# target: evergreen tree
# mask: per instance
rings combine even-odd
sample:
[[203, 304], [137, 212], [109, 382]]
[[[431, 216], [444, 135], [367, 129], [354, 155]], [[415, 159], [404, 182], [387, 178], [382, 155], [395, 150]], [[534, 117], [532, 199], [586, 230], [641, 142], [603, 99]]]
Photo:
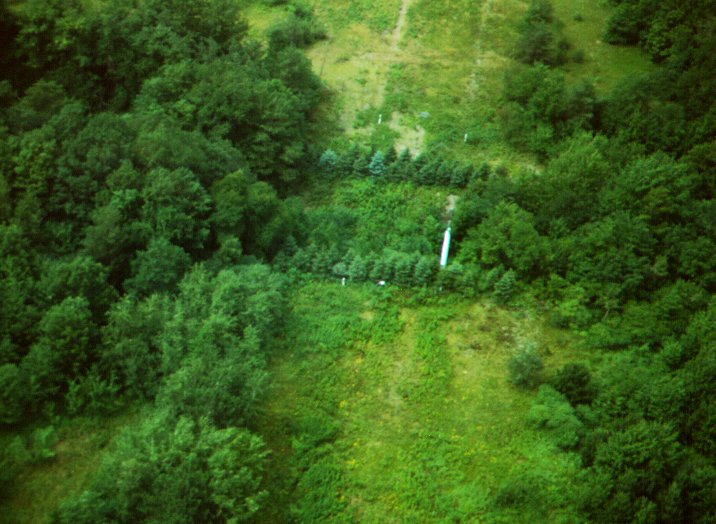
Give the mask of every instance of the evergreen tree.
[[398, 257], [395, 267], [395, 280], [398, 285], [406, 287], [412, 285], [413, 281], [414, 267], [415, 265], [412, 257], [404, 254]]
[[319, 160], [319, 167], [326, 179], [332, 180], [336, 175], [338, 171], [339, 163], [339, 157], [337, 153], [331, 149], [327, 149], [321, 156]]
[[385, 155], [384, 163], [386, 167], [387, 170], [395, 163], [398, 157], [398, 155], [394, 147], [391, 146]]
[[370, 274], [370, 279], [378, 281], [383, 280], [385, 281], [390, 280], [392, 276], [390, 269], [390, 265], [388, 261], [385, 257], [380, 255], [375, 255], [374, 259]]
[[457, 189], [466, 187], [471, 175], [471, 167], [467, 165], [462, 166], [454, 166], [451, 175], [449, 184], [451, 188]]
[[369, 170], [372, 175], [377, 178], [382, 179], [386, 171], [386, 167], [383, 154], [381, 151], [377, 151], [373, 156], [369, 166]]
[[434, 259], [429, 257], [421, 257], [415, 266], [414, 273], [414, 281], [417, 286], [426, 286], [430, 284], [436, 272], [437, 265]]
[[389, 167], [388, 174], [389, 179], [396, 182], [412, 180], [414, 178], [415, 170], [411, 153], [408, 148], [404, 148], [394, 163]]
[[450, 162], [446, 160], [446, 161], [441, 162], [435, 174], [435, 182], [437, 185], [441, 185], [445, 186], [449, 185], [452, 178], [452, 175], [455, 169], [454, 165]]
[[517, 292], [517, 282], [514, 271], [508, 270], [495, 285], [493, 296], [495, 300], [498, 304], [504, 305], [508, 304]]
[[311, 268], [313, 273], [319, 275], [330, 275], [333, 265], [331, 259], [330, 254], [328, 250], [324, 248], [318, 248], [315, 254], [313, 259]]
[[368, 176], [370, 173], [370, 163], [368, 159], [368, 155], [366, 153], [359, 149], [358, 154], [353, 163], [352, 168], [353, 173], [355, 176], [362, 177]]
[[441, 164], [440, 160], [433, 158], [428, 161], [420, 161], [420, 156], [416, 161], [416, 167], [421, 164], [421, 166], [417, 172], [415, 181], [421, 185], [427, 186], [434, 185], [436, 181], [437, 171]]
[[361, 282], [365, 281], [368, 275], [367, 267], [365, 261], [360, 255], [356, 255], [351, 264], [349, 268], [349, 275], [352, 281]]

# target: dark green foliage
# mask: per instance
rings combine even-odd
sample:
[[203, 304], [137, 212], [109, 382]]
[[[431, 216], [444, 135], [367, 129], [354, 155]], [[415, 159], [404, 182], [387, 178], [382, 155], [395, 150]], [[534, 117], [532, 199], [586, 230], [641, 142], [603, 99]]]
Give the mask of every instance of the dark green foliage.
[[138, 252], [132, 263], [132, 270], [133, 276], [125, 281], [124, 285], [128, 291], [141, 297], [145, 297], [155, 293], [174, 291], [178, 283], [191, 264], [191, 258], [181, 247], [171, 244], [166, 238], [159, 238], [151, 241], [146, 250]]
[[26, 131], [40, 127], [48, 122], [52, 117], [58, 113], [66, 101], [66, 93], [63, 87], [54, 81], [41, 79], [27, 89], [22, 99], [9, 109], [8, 124], [16, 131]]
[[381, 178], [386, 172], [385, 157], [381, 151], [377, 151], [373, 156], [369, 165], [369, 170], [372, 175], [377, 178]]
[[[23, 234], [23, 230], [16, 224], [10, 225], [0, 225], [0, 293], [4, 299], [0, 301], [0, 330], [3, 334], [3, 338], [9, 336], [10, 343], [26, 347], [32, 341], [37, 330], [36, 324], [41, 316], [34, 299], [34, 292], [39, 269], [36, 252], [32, 249], [29, 239]], [[9, 361], [17, 358], [8, 358]]]
[[367, 279], [368, 273], [368, 269], [366, 264], [362, 257], [356, 256], [351, 263], [348, 270], [348, 273], [351, 279], [356, 282], [361, 282]]
[[339, 157], [337, 153], [331, 149], [327, 149], [327, 150], [323, 152], [319, 160], [319, 167], [322, 171], [325, 177], [330, 180], [335, 177], [339, 161]]
[[117, 298], [117, 292], [107, 284], [107, 269], [87, 256], [81, 255], [67, 260], [47, 261], [43, 268], [39, 286], [45, 296], [46, 304], [56, 304], [71, 296], [81, 296], [87, 299], [91, 309], [94, 322], [98, 324], [102, 323], [106, 312]]
[[16, 365], [12, 364], [4, 364], [0, 366], [0, 424], [6, 425], [15, 423], [20, 421], [23, 413], [25, 400], [25, 392], [26, 386], [23, 382], [20, 371]]
[[37, 344], [43, 347], [52, 354], [57, 367], [58, 377], [74, 376], [86, 368], [94, 357], [92, 343], [96, 336], [96, 327], [91, 320], [91, 314], [88, 300], [83, 297], [68, 297], [53, 306], [44, 315], [39, 325], [40, 336]]
[[31, 406], [36, 409], [40, 407], [44, 401], [52, 399], [59, 393], [65, 390], [69, 382], [87, 370], [96, 357], [97, 330], [91, 319], [91, 314], [88, 301], [83, 297], [69, 297], [47, 310], [39, 325], [39, 338], [21, 362], [20, 369], [23, 380], [27, 385], [27, 397]]
[[556, 445], [563, 449], [576, 449], [584, 433], [583, 425], [573, 408], [564, 396], [548, 385], [542, 385], [539, 389], [537, 396], [530, 409], [528, 420], [533, 426], [549, 431], [553, 438]]
[[517, 293], [518, 289], [518, 283], [513, 270], [507, 270], [494, 284], [494, 289], [493, 296], [496, 303], [502, 305], [508, 304]]
[[464, 257], [475, 256], [475, 261], [487, 267], [492, 267], [499, 265], [512, 269], [519, 275], [527, 277], [536, 274], [539, 270], [545, 255], [545, 243], [534, 227], [534, 220], [530, 213], [526, 212], [516, 204], [500, 202], [488, 215], [477, 228], [471, 231], [463, 242]]
[[526, 64], [542, 63], [552, 65], [558, 65], [565, 62], [565, 50], [562, 41], [555, 45], [554, 30], [551, 24], [554, 18], [552, 6], [550, 0], [533, 0], [530, 4], [526, 15], [519, 28], [520, 36], [515, 46], [514, 54], [516, 59]]
[[351, 168], [353, 175], [361, 177], [370, 175], [370, 167], [369, 156], [365, 151], [361, 150], [357, 150]]
[[304, 53], [293, 47], [287, 47], [267, 56], [267, 65], [272, 76], [281, 81], [296, 95], [297, 102], [302, 111], [310, 111], [319, 103], [321, 95], [325, 89], [318, 76], [313, 72], [311, 63]]
[[506, 74], [504, 96], [509, 102], [501, 112], [502, 126], [506, 139], [515, 146], [529, 150], [545, 158], [552, 154], [555, 142], [564, 139], [579, 130], [589, 130], [593, 128], [597, 102], [594, 88], [588, 80], [567, 86], [562, 71], [553, 70], [542, 64], [526, 68], [519, 68]]
[[394, 163], [390, 166], [387, 177], [392, 181], [405, 181], [415, 179], [415, 166], [409, 149], [404, 148]]
[[666, 493], [679, 461], [680, 449], [673, 429], [666, 425], [652, 422], [641, 421], [628, 428], [615, 433], [598, 446], [594, 465], [590, 470], [588, 481], [590, 489], [585, 495], [583, 503], [595, 522], [631, 522], [634, 517], [652, 515], [651, 519], [658, 518], [659, 508], [656, 504]]
[[594, 398], [596, 393], [595, 387], [591, 381], [591, 376], [588, 368], [582, 364], [574, 363], [568, 363], [560, 369], [553, 381], [554, 388], [565, 396], [569, 403], [576, 407], [579, 404], [590, 404]]
[[646, 27], [645, 20], [646, 16], [638, 2], [625, 1], [620, 3], [613, 14], [608, 21], [604, 36], [605, 41], [611, 44], [624, 45], [634, 45], [640, 42], [642, 32]]
[[437, 272], [437, 261], [438, 260], [426, 257], [421, 257], [415, 266], [413, 279], [416, 286], [429, 286]]
[[4, 497], [15, 478], [22, 470], [30, 460], [29, 453], [20, 435], [13, 438], [6, 440], [0, 448], [0, 494]]
[[257, 512], [266, 494], [260, 487], [266, 453], [262, 440], [248, 431], [234, 428], [218, 429], [205, 420], [197, 422], [184, 418], [175, 421], [159, 413], [139, 428], [126, 432], [119, 441], [116, 450], [107, 457], [94, 482], [81, 496], [70, 499], [63, 504], [55, 516], [55, 522], [62, 523], [153, 521], [177, 523], [204, 521], [246, 521]]
[[533, 64], [538, 62], [545, 63], [554, 63], [553, 53], [554, 37], [548, 25], [541, 21], [536, 21], [525, 25], [515, 50], [515, 58], [524, 63], [529, 64]]
[[124, 392], [131, 397], [146, 398], [153, 398], [159, 386], [161, 356], [157, 339], [164, 327], [164, 323], [172, 311], [172, 304], [166, 296], [154, 295], [145, 300], [139, 301], [132, 297], [125, 297], [113, 306], [108, 315], [108, 322], [102, 333], [103, 339], [103, 348], [100, 360], [101, 367], [118, 382]]
[[527, 343], [520, 346], [508, 362], [508, 368], [509, 378], [512, 383], [520, 387], [531, 389], [536, 387], [542, 381], [542, 372], [544, 364], [538, 350], [535, 345], [531, 343]]
[[319, 40], [325, 39], [327, 35], [325, 28], [318, 22], [313, 19], [313, 14], [311, 8], [303, 4], [294, 4], [292, 12], [287, 18], [273, 25], [269, 30], [269, 47], [274, 50], [277, 50], [292, 46], [300, 48], [305, 47]]
[[142, 195], [144, 202], [142, 210], [142, 217], [152, 229], [154, 235], [175, 243], [188, 250], [200, 248], [208, 237], [208, 228], [206, 222], [209, 212], [211, 200], [193, 173], [183, 168], [172, 171], [159, 168], [148, 173], [145, 187]]

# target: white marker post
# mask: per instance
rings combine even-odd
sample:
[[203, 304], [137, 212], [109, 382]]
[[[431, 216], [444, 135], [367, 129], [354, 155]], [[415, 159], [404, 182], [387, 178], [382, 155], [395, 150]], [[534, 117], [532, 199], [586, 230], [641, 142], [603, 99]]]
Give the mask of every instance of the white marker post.
[[464, 138], [464, 143], [467, 143], [468, 137], [468, 133], [465, 133]]
[[382, 114], [379, 114], [378, 125], [381, 125], [382, 123]]

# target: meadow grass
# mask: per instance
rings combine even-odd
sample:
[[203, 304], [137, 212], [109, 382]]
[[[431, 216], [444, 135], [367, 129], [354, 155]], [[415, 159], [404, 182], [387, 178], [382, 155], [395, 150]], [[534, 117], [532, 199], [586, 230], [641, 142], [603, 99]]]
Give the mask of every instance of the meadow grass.
[[572, 45], [574, 51], [581, 50], [584, 54], [584, 62], [580, 64], [572, 61], [567, 64], [567, 79], [572, 81], [584, 77], [591, 78], [599, 92], [604, 93], [616, 86], [623, 78], [652, 71], [654, 67], [645, 52], [636, 47], [608, 45], [602, 39], [607, 20], [614, 10], [606, 1], [572, 0], [553, 0], [556, 17], [564, 23], [563, 31], [564, 35]]
[[[518, 36], [517, 29], [529, 3], [522, 0], [412, 0], [406, 3], [409, 9], [399, 35], [395, 33], [402, 2], [398, 0], [379, 2], [364, 0], [358, 2], [313, 0], [311, 4], [318, 18], [328, 29], [329, 39], [307, 50], [316, 71], [333, 93], [320, 110], [317, 118], [327, 139], [342, 133], [382, 149], [391, 144], [400, 149], [407, 147], [416, 154], [428, 148], [437, 148], [444, 154], [463, 162], [502, 164], [510, 170], [538, 167], [536, 159], [505, 144], [494, 115], [501, 105], [504, 74], [514, 63], [512, 52]], [[571, 60], [564, 66], [569, 83], [590, 77], [600, 93], [605, 94], [625, 77], [650, 70], [652, 66], [643, 52], [636, 48], [611, 46], [601, 40], [606, 21], [614, 8], [604, 1], [554, 0], [556, 32], [571, 43], [570, 57], [582, 52], [582, 64]], [[266, 27], [267, 8], [246, 11], [248, 19]], [[382, 114], [382, 126], [377, 124]]]
[[[571, 338], [540, 323], [534, 314], [498, 308], [485, 301], [471, 301], [453, 296], [440, 296], [416, 301], [412, 293], [395, 289], [385, 290], [370, 284], [345, 286], [312, 282], [300, 287], [292, 297], [293, 311], [285, 339], [287, 346], [276, 353], [273, 365], [274, 387], [265, 404], [259, 427], [273, 450], [269, 487], [272, 492], [272, 509], [296, 502], [294, 458], [295, 427], [290, 423], [312, 409], [330, 414], [339, 428], [330, 459], [340, 466], [341, 478], [330, 495], [342, 510], [337, 520], [367, 522], [435, 522], [454, 519], [469, 521], [494, 518], [497, 512], [515, 522], [544, 521], [545, 514], [511, 515], [509, 509], [495, 510], [494, 497], [511, 478], [523, 476], [526, 470], [538, 472], [548, 491], [558, 492], [576, 471], [576, 459], [558, 450], [546, 435], [529, 428], [524, 419], [535, 393], [514, 388], [507, 380], [506, 363], [518, 344], [526, 340], [535, 341], [542, 349], [549, 374], [561, 363], [585, 357]], [[556, 513], [569, 503], [550, 500], [550, 505]], [[281, 518], [273, 509], [263, 516], [266, 522]]]

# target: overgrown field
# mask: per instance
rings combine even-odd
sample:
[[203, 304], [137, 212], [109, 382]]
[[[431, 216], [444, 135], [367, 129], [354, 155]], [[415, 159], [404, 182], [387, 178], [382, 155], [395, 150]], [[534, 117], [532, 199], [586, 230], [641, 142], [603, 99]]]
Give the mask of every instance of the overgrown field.
[[[273, 511], [263, 516], [266, 523], [288, 520], [287, 510], [300, 522], [326, 521], [401, 522], [473, 521], [483, 518], [502, 519], [506, 522], [534, 522], [569, 513], [571, 501], [560, 498], [577, 467], [576, 459], [559, 452], [548, 436], [529, 427], [525, 421], [533, 395], [517, 389], [507, 381], [507, 362], [521, 344], [535, 342], [544, 356], [547, 376], [564, 362], [582, 358], [567, 334], [543, 326], [535, 315], [524, 310], [503, 310], [488, 303], [445, 296], [423, 296], [370, 284], [344, 286], [326, 283], [308, 283], [293, 293], [291, 314], [282, 349], [274, 356], [273, 386], [257, 426], [274, 452], [268, 469]], [[550, 508], [551, 515], [512, 513], [503, 499], [527, 478], [535, 486], [531, 496], [542, 500], [535, 507]]]
[[[519, 0], [449, 0], [437, 2], [428, 0], [392, 0], [383, 2], [315, 0], [311, 3], [317, 18], [327, 29], [328, 38], [307, 50], [315, 71], [331, 90], [332, 95], [321, 115], [327, 134], [339, 142], [351, 136], [384, 148], [392, 142], [399, 150], [407, 146], [415, 155], [429, 147], [438, 149], [456, 158], [476, 162], [487, 160], [508, 165], [533, 165], [534, 159], [509, 147], [501, 136], [496, 114], [501, 104], [505, 72], [516, 63], [513, 54], [519, 24], [529, 3]], [[581, 1], [577, 2], [555, 1], [556, 31], [571, 45], [566, 68], [570, 82], [589, 78], [601, 92], [610, 89], [626, 76], [649, 70], [649, 62], [644, 53], [635, 48], [610, 46], [600, 39], [612, 10], [607, 4]], [[263, 3], [251, 3], [247, 15], [257, 37], [274, 21], [284, 15], [284, 7], [269, 8]]]

